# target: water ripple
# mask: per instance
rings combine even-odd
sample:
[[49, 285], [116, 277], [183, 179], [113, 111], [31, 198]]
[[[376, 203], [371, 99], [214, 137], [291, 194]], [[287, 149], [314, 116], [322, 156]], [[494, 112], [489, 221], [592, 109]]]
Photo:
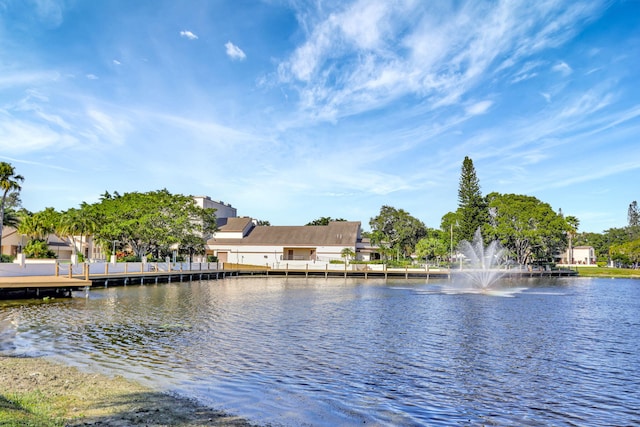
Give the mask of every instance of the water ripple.
[[263, 423], [324, 426], [343, 425], [417, 426], [422, 425], [631, 425], [640, 423], [639, 410], [640, 357], [636, 348], [640, 338], [640, 283], [625, 280], [557, 281], [530, 280], [494, 294], [467, 293], [447, 288], [447, 282], [277, 279], [248, 278], [207, 282], [114, 288], [92, 291], [88, 299], [59, 300], [46, 304], [0, 305], [0, 353], [48, 355], [86, 369], [123, 374], [155, 387], [167, 389]]

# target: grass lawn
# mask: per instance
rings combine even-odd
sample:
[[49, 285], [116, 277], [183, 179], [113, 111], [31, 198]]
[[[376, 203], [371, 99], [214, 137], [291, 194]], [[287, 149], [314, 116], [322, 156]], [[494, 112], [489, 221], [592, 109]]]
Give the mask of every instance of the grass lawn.
[[640, 270], [636, 269], [608, 268], [610, 267], [578, 267], [577, 269], [579, 276], [584, 277], [595, 277], [618, 278], [640, 278]]

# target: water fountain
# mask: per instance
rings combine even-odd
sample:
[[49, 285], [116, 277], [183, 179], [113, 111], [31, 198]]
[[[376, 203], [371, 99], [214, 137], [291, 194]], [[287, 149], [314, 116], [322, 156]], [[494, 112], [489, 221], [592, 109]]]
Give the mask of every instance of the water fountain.
[[462, 272], [471, 283], [474, 289], [485, 290], [489, 289], [504, 273], [505, 260], [504, 257], [505, 250], [502, 246], [499, 241], [495, 240], [485, 247], [481, 234], [480, 228], [478, 228], [471, 243], [465, 240], [461, 241], [458, 246], [459, 251], [466, 257], [467, 266], [462, 268]]

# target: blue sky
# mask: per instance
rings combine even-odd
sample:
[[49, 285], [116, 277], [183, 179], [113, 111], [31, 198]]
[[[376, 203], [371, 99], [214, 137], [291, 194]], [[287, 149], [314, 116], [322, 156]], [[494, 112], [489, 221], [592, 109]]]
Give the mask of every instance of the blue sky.
[[465, 155], [473, 159], [483, 192], [528, 194], [580, 219], [582, 232], [625, 226], [628, 204], [640, 198], [640, 1], [423, 1], [419, 0], [305, 1], [22, 0], [0, 0], [0, 160], [12, 163], [25, 178], [21, 195], [24, 207], [35, 212], [49, 206], [62, 210], [97, 201], [103, 192], [149, 191], [165, 188], [174, 193], [205, 195], [234, 205], [239, 214], [270, 221], [272, 225], [302, 225], [323, 215], [361, 221], [366, 229], [383, 204], [403, 209], [432, 227], [439, 227], [442, 215], [456, 209], [460, 168]]

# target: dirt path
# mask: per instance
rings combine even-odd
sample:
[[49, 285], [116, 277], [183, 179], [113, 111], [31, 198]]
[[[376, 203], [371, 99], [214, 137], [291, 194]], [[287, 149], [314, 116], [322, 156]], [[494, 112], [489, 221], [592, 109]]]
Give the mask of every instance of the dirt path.
[[74, 368], [53, 363], [41, 358], [21, 358], [0, 356], [0, 414], [3, 410], [2, 403], [8, 404], [16, 396], [39, 396], [46, 404], [46, 413], [52, 417], [64, 420], [65, 426], [112, 426], [119, 427], [140, 425], [152, 427], [169, 426], [219, 426], [250, 427], [249, 423], [242, 419], [224, 414], [199, 405], [189, 400], [154, 391], [120, 377], [109, 377], [104, 375], [85, 373]]

